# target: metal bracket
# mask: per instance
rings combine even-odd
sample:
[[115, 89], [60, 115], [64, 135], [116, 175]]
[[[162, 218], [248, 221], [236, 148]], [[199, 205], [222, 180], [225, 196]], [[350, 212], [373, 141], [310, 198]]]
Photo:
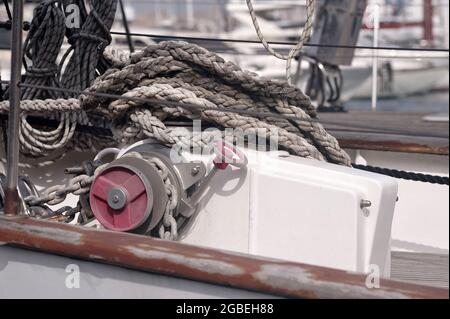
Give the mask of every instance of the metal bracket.
[[[12, 23], [9, 19], [8, 21], [0, 21], [0, 29], [4, 29], [9, 31], [10, 30], [12, 29]], [[23, 25], [22, 27], [23, 31], [29, 31], [31, 27], [31, 23], [27, 21], [26, 21], [21, 25]]]
[[188, 190], [191, 187], [199, 182], [205, 177], [206, 173], [206, 167], [203, 162], [199, 161], [197, 162], [185, 163], [175, 164], [174, 167], [177, 172], [181, 182], [181, 186], [184, 190]]

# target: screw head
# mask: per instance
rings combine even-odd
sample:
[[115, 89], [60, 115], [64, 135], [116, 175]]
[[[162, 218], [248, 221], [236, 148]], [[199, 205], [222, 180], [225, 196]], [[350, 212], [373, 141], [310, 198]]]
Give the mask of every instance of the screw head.
[[362, 200], [360, 205], [361, 209], [363, 209], [368, 208], [372, 206], [372, 202], [368, 200]]
[[115, 210], [120, 210], [124, 208], [127, 204], [127, 196], [125, 191], [120, 188], [115, 188], [110, 191], [108, 195], [108, 203], [109, 207]]
[[192, 175], [195, 176], [199, 174], [201, 170], [201, 167], [199, 166], [195, 166], [192, 170]]

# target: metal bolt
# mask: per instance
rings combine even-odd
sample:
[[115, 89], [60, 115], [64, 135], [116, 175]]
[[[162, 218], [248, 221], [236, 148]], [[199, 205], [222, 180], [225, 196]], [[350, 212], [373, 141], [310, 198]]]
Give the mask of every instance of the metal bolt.
[[192, 175], [195, 176], [199, 174], [201, 170], [201, 167], [199, 166], [195, 166], [192, 170]]
[[119, 203], [120, 199], [119, 200], [119, 196], [115, 195], [112, 200], [115, 204]]
[[115, 188], [110, 191], [108, 195], [107, 202], [110, 208], [117, 210], [120, 210], [124, 208], [127, 204], [127, 194], [123, 189], [119, 188]]
[[363, 209], [368, 208], [372, 206], [372, 202], [368, 200], [362, 200], [360, 205], [361, 209]]

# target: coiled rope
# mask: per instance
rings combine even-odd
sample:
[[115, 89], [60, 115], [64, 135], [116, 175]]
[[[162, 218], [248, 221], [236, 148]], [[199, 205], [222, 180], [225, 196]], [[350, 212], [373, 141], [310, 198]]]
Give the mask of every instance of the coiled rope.
[[[25, 56], [31, 63], [31, 65], [25, 64], [26, 72], [24, 82], [25, 84], [46, 85], [59, 87], [59, 80], [57, 77], [57, 59], [64, 40], [65, 28], [65, 15], [57, 6], [57, 1], [43, 1], [34, 9], [34, 17], [31, 23], [30, 30], [27, 36], [24, 46], [24, 52]], [[38, 98], [58, 98], [57, 92], [45, 91], [32, 88], [24, 88], [22, 91], [22, 99], [26, 100], [30, 100]]]
[[[117, 0], [89, 1], [91, 7], [88, 13], [83, 0], [44, 0], [35, 8], [30, 30], [26, 39], [24, 48], [25, 74], [22, 99], [27, 100], [65, 98], [71, 95], [66, 92], [43, 89], [37, 87], [52, 87], [81, 90], [87, 88], [93, 81], [97, 75], [103, 73], [109, 67], [103, 57], [104, 48], [112, 41], [109, 31], [114, 20]], [[38, 157], [59, 149], [67, 144], [74, 137], [77, 123], [87, 124], [91, 121], [83, 111], [76, 112], [49, 114], [49, 118], [58, 118], [59, 122], [56, 128], [50, 131], [36, 128], [29, 123], [26, 114], [21, 114], [21, 151], [30, 156]], [[74, 3], [79, 10], [80, 29], [66, 28], [66, 8]], [[58, 66], [57, 60], [66, 35], [70, 46]]]
[[91, 6], [88, 14], [86, 11], [83, 0], [64, 0], [64, 5], [75, 4], [81, 9], [81, 15], [82, 23], [80, 29], [68, 28], [67, 33], [68, 41], [71, 46], [64, 56], [61, 63], [61, 68], [65, 63], [66, 59], [70, 58], [64, 69], [61, 79], [61, 83], [64, 88], [76, 90], [83, 90], [90, 86], [97, 76], [97, 72], [102, 73], [107, 69], [106, 61], [102, 58], [104, 50], [111, 42], [110, 30], [114, 21], [118, 0], [114, 0], [88, 1]]
[[[146, 137], [152, 137], [169, 146], [180, 144], [198, 147], [207, 147], [212, 134], [203, 134], [200, 139], [186, 131], [165, 126], [164, 121], [170, 119], [202, 120], [220, 128], [231, 128], [244, 130], [248, 133], [269, 139], [276, 136], [281, 147], [298, 156], [326, 161], [347, 166], [351, 164], [349, 156], [341, 149], [336, 139], [326, 132], [320, 123], [312, 120], [316, 113], [309, 99], [298, 89], [289, 85], [285, 82], [269, 80], [243, 70], [231, 62], [227, 62], [217, 55], [196, 45], [180, 42], [163, 42], [150, 46], [128, 57], [123, 52], [115, 50], [106, 50], [105, 56], [113, 66], [105, 74], [98, 77], [79, 100], [68, 100], [22, 101], [22, 109], [31, 111], [32, 106], [36, 109], [47, 111], [101, 113], [110, 120], [114, 138], [118, 143], [127, 144]], [[227, 112], [227, 108], [234, 111], [250, 111], [267, 114], [284, 114], [300, 121], [267, 117], [262, 119], [237, 112]], [[0, 111], [8, 109], [7, 102], [1, 102]], [[114, 94], [118, 99], [102, 96], [100, 94]], [[199, 106], [198, 111], [184, 106], [187, 105]]]
[[315, 0], [306, 0], [306, 7], [307, 13], [306, 22], [301, 35], [297, 43], [291, 50], [288, 55], [284, 55], [279, 53], [272, 48], [269, 43], [266, 39], [260, 27], [256, 13], [253, 4], [252, 0], [246, 0], [250, 15], [257, 35], [261, 42], [268, 52], [279, 59], [287, 61], [286, 66], [286, 73], [287, 81], [290, 85], [292, 80], [291, 71], [292, 65], [292, 61], [300, 52], [304, 46], [304, 45], [310, 38], [312, 32], [313, 24], [313, 20], [315, 9]]

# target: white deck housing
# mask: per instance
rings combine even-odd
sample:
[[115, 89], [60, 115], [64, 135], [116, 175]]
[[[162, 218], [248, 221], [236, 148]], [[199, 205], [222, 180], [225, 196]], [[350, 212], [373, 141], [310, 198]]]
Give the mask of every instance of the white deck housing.
[[[293, 261], [357, 272], [367, 272], [377, 265], [381, 274], [390, 275], [390, 247], [391, 229], [397, 196], [397, 182], [393, 179], [344, 167], [287, 155], [279, 152], [268, 153], [246, 150], [249, 161], [248, 170], [242, 171], [230, 168], [217, 174], [212, 182], [211, 188], [203, 199], [200, 208], [183, 237], [182, 241], [187, 243]], [[363, 200], [369, 200], [373, 205], [368, 208], [360, 208]]]

